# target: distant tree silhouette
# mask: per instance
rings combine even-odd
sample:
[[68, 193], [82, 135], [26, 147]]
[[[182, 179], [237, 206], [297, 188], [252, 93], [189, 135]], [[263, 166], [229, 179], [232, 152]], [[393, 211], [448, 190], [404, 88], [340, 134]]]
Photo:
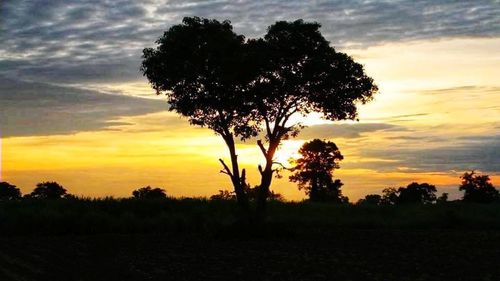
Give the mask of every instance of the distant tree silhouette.
[[368, 194], [370, 195], [366, 195], [365, 198], [358, 200], [357, 205], [381, 205], [382, 200], [382, 196], [377, 194]]
[[165, 199], [167, 196], [165, 190], [160, 188], [153, 188], [149, 186], [148, 186], [137, 189], [132, 192], [133, 198], [140, 199]]
[[436, 200], [437, 203], [444, 203], [448, 202], [448, 200], [449, 194], [445, 192], [441, 194]]
[[18, 188], [14, 185], [12, 185], [7, 182], [0, 182], [0, 201], [16, 200], [21, 198], [21, 192], [19, 188]]
[[142, 71], [156, 91], [167, 95], [171, 109], [188, 118], [191, 124], [208, 127], [221, 136], [230, 150], [231, 168], [220, 159], [224, 172], [231, 178], [238, 202], [243, 208], [248, 209], [248, 197], [245, 191], [245, 172], [239, 168], [234, 138], [245, 140], [257, 135], [263, 126], [266, 145], [260, 139], [257, 143], [266, 161], [264, 167], [259, 167], [261, 178], [258, 191], [257, 210], [259, 217], [265, 214], [267, 198], [270, 194], [270, 187], [275, 169], [274, 156], [282, 140], [296, 136], [302, 127], [299, 123], [291, 123], [294, 115], [306, 115], [312, 112], [321, 113], [324, 118], [330, 120], [355, 119], [357, 115], [357, 104], [369, 101], [377, 90], [372, 79], [365, 74], [362, 66], [345, 54], [335, 51], [320, 33], [318, 23], [307, 23], [301, 20], [290, 22], [280, 21], [270, 26], [264, 38], [245, 41], [243, 36], [235, 34], [229, 21], [194, 18], [183, 18], [182, 24], [173, 26], [157, 41], [157, 49], [148, 48], [143, 51]]
[[411, 204], [428, 204], [436, 202], [436, 187], [427, 183], [421, 184], [414, 182], [405, 187], [393, 188], [387, 188], [382, 190], [382, 195], [380, 203], [382, 205]]
[[304, 189], [309, 197], [311, 201], [328, 201], [332, 202], [345, 203], [346, 199], [342, 194], [340, 188], [343, 185], [340, 180], [333, 180], [333, 170], [340, 168], [338, 163], [343, 157], [335, 143], [318, 139], [315, 139], [304, 144], [299, 150], [301, 157], [294, 161], [295, 166], [290, 169], [293, 173], [289, 178], [291, 182], [297, 182], [300, 189]]
[[43, 183], [38, 183], [36, 188], [28, 195], [27, 196], [28, 198], [41, 199], [57, 199], [64, 198], [67, 194], [67, 190], [62, 186], [56, 182], [41, 182]]
[[435, 191], [436, 193], [436, 187], [427, 183], [421, 184], [414, 182], [410, 184], [405, 188], [401, 186], [398, 190], [399, 196], [397, 202], [402, 204], [409, 203], [414, 203], [412, 204], [418, 203], [427, 204], [434, 203], [436, 200]]
[[382, 190], [383, 195], [382, 196], [381, 201], [381, 205], [394, 205], [398, 203], [399, 197], [399, 193], [397, 189], [390, 187], [391, 188], [386, 188]]
[[499, 201], [500, 199], [499, 191], [493, 186], [488, 175], [480, 175], [472, 171], [470, 173], [466, 172], [461, 176], [462, 181], [459, 190], [464, 191], [463, 200], [465, 202], [488, 203], [492, 202]]

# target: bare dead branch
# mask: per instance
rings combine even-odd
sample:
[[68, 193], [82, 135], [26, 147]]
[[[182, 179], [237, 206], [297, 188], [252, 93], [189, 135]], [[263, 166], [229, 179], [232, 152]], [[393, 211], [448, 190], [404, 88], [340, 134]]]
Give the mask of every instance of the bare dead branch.
[[224, 170], [221, 170], [221, 172], [226, 174], [232, 177], [233, 177], [233, 175], [230, 170], [229, 168], [222, 159], [219, 159], [219, 160], [223, 166], [224, 168]]
[[280, 162], [275, 161], [271, 164], [276, 164], [282, 167], [282, 169], [287, 170], [288, 170], [292, 169], [285, 166]]

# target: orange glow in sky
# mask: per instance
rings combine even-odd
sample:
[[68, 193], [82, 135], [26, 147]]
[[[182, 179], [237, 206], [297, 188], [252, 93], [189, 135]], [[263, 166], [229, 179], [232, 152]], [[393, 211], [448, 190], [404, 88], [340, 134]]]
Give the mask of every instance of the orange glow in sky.
[[[423, 40], [380, 45], [368, 48], [343, 50], [365, 66], [367, 72], [379, 86], [380, 92], [371, 103], [359, 107], [360, 122], [337, 122], [338, 126], [326, 127], [317, 138], [327, 138], [337, 143], [345, 158], [335, 175], [344, 182], [343, 193], [354, 201], [369, 193], [380, 193], [384, 187], [406, 185], [413, 181], [428, 182], [437, 185], [439, 189], [458, 196], [459, 177], [465, 169], [455, 171], [454, 166], [434, 160], [433, 149], [452, 152], [449, 156], [442, 155], [440, 160], [458, 161], [455, 153], [461, 153], [477, 139], [499, 135], [500, 99], [500, 38]], [[171, 112], [160, 111], [155, 113], [118, 117], [106, 128], [64, 134], [8, 137], [1, 140], [1, 178], [21, 188], [24, 193], [31, 191], [37, 182], [48, 180], [58, 181], [72, 193], [85, 196], [130, 196], [132, 190], [147, 185], [162, 187], [172, 196], [209, 196], [221, 189], [230, 189], [229, 179], [219, 172], [218, 158], [229, 158], [222, 139], [206, 129], [190, 126], [186, 120]], [[144, 80], [119, 83], [88, 84], [89, 88], [103, 88], [127, 95], [158, 99]], [[250, 184], [258, 184], [257, 165], [263, 161], [254, 139], [238, 146], [241, 164], [248, 170]], [[286, 165], [288, 159], [294, 156], [303, 142], [316, 137], [312, 132], [284, 143], [275, 158]], [[293, 184], [288, 182], [286, 173], [284, 178], [275, 180], [272, 188], [290, 200], [301, 200], [305, 195]], [[328, 123], [313, 116], [303, 121], [310, 126]], [[500, 186], [500, 170], [489, 171], [496, 186]], [[356, 126], [371, 124], [370, 130], [358, 130]], [[387, 124], [383, 129], [375, 129], [381, 124]], [[423, 152], [412, 155], [411, 150]], [[497, 138], [492, 144], [499, 147]], [[430, 151], [428, 156], [423, 149]]]

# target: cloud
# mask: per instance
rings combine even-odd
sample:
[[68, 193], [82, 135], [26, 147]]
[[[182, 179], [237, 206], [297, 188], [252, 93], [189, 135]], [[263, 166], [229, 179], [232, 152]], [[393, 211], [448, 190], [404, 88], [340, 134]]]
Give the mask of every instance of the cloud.
[[299, 134], [298, 139], [309, 139], [318, 138], [322, 139], [339, 138], [361, 138], [364, 134], [385, 131], [408, 131], [408, 129], [404, 127], [390, 124], [386, 123], [357, 123], [353, 124], [324, 124], [311, 126], [307, 127]]
[[486, 172], [496, 173], [500, 173], [500, 134], [486, 136], [462, 136], [448, 140], [447, 144], [431, 148], [404, 148], [400, 146], [395, 147], [375, 148], [362, 148], [360, 151], [360, 157], [367, 159], [381, 159], [379, 160], [345, 164], [345, 168], [365, 168], [383, 171], [420, 172], [450, 172], [470, 170], [478, 170]]
[[314, 2], [293, 0], [289, 1], [270, 0], [266, 1], [245, 0], [236, 2], [227, 0], [201, 1], [146, 1], [118, 0], [114, 1], [96, 0], [83, 1], [75, 0], [7, 0], [0, 3], [0, 33], [2, 43], [0, 47], [0, 74], [52, 82], [111, 81], [140, 80], [139, 66], [142, 48], [150, 46], [169, 26], [179, 23], [184, 16], [198, 16], [232, 20], [236, 31], [249, 37], [263, 36], [268, 25], [278, 20], [292, 20], [301, 18], [322, 23], [322, 33], [337, 47], [354, 46], [366, 47], [389, 42], [450, 37], [494, 37], [500, 35], [500, 6], [493, 1], [482, 0], [474, 1], [410, 1], [347, 1], [343, 0]]
[[167, 110], [167, 106], [164, 101], [154, 100], [118, 95], [105, 94], [89, 90], [84, 90], [72, 87], [50, 85], [42, 83], [23, 82], [0, 77], [0, 131], [3, 137], [63, 134], [86, 131], [102, 130], [114, 125], [124, 125], [121, 123], [110, 121], [119, 117], [139, 115]]

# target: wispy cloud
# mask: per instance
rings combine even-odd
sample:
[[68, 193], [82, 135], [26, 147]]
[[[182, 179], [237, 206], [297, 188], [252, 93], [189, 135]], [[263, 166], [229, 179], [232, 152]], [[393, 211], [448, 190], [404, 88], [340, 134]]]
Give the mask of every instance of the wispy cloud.
[[83, 131], [92, 131], [104, 129], [124, 123], [110, 121], [120, 117], [127, 116], [142, 115], [147, 113], [163, 111], [167, 109], [166, 103], [162, 101], [152, 100], [120, 95], [105, 94], [98, 92], [69, 87], [49, 85], [43, 83], [23, 82], [7, 79], [0, 77], [0, 128], [2, 137], [43, 135], [65, 134]]
[[93, 0], [88, 1], [70, 0], [42, 0], [38, 1], [8, 0], [1, 3], [1, 22], [0, 71], [5, 75], [28, 77], [36, 80], [65, 81], [121, 81], [140, 78], [139, 69], [141, 49], [148, 46], [170, 26], [179, 22], [185, 16], [198, 16], [232, 20], [236, 31], [250, 37], [261, 36], [269, 25], [278, 20], [302, 19], [323, 23], [322, 31], [334, 46], [370, 46], [383, 43], [420, 39], [451, 37], [490, 37], [500, 35], [500, 5], [495, 1], [480, 0], [476, 1], [343, 1], [249, 1], [139, 1], [125, 0], [115, 1]]
[[428, 148], [425, 144], [426, 140], [417, 140], [423, 144], [420, 148], [409, 147], [405, 148], [404, 145], [394, 146], [391, 148], [386, 147], [378, 148], [361, 148], [359, 151], [361, 158], [370, 159], [381, 159], [376, 161], [354, 162], [348, 163], [344, 166], [348, 168], [362, 168], [383, 171], [418, 172], [461, 172], [467, 170], [477, 170], [496, 173], [500, 170], [500, 135], [496, 135], [486, 136], [483, 135], [479, 136], [465, 136], [449, 139], [437, 146]]

